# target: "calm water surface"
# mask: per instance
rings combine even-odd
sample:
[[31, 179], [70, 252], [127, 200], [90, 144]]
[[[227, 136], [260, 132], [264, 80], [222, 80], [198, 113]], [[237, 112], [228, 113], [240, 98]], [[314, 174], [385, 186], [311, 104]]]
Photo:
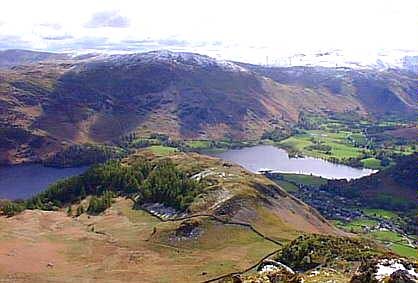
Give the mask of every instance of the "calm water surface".
[[275, 172], [304, 174], [318, 176], [329, 179], [354, 179], [369, 175], [377, 171], [375, 170], [354, 168], [349, 166], [336, 164], [317, 158], [308, 157], [298, 158], [289, 158], [288, 154], [285, 150], [269, 145], [260, 145], [239, 149], [228, 150], [220, 153], [212, 153], [209, 155], [217, 157], [236, 163], [253, 172], [269, 169]]
[[[330, 179], [353, 179], [362, 177], [376, 172], [375, 170], [367, 169], [360, 169], [342, 165], [335, 164], [316, 158], [309, 157], [301, 158], [290, 158], [285, 150], [269, 145], [261, 145], [235, 150], [229, 150], [219, 153], [212, 153], [210, 155], [234, 162], [253, 172], [268, 169], [278, 172], [287, 173], [310, 174]], [[66, 168], [61, 169], [45, 167], [38, 164], [29, 164], [7, 167], [0, 167], [0, 199], [9, 199], [28, 198], [45, 189], [51, 184], [61, 179], [81, 174], [89, 167]]]
[[47, 186], [61, 179], [72, 176], [78, 175], [84, 172], [89, 167], [65, 168], [62, 169], [45, 167], [38, 164], [29, 164], [27, 165], [21, 165], [6, 167], [0, 167], [0, 199], [9, 199], [28, 198], [41, 191], [47, 188]]

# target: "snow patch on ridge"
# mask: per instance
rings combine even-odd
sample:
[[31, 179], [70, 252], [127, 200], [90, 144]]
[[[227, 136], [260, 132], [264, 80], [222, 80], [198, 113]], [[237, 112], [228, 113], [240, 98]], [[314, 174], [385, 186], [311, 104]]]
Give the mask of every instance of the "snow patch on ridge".
[[205, 55], [187, 52], [174, 52], [166, 50], [157, 50], [159, 51], [154, 51], [142, 53], [128, 54], [108, 55], [97, 58], [106, 62], [110, 62], [116, 65], [129, 65], [153, 63], [159, 63], [181, 65], [188, 67], [192, 67], [196, 66], [201, 67], [217, 67], [229, 72], [248, 72], [248, 70], [229, 61], [215, 59]]

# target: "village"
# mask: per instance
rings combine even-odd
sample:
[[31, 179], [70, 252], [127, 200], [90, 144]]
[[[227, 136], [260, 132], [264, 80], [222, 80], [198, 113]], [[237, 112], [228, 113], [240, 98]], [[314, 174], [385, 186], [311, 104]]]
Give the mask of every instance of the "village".
[[[389, 246], [395, 243], [402, 243], [414, 249], [418, 246], [418, 241], [414, 231], [418, 228], [416, 223], [406, 223], [402, 216], [392, 217], [383, 217], [380, 215], [371, 213], [364, 209], [365, 205], [360, 199], [343, 197], [332, 190], [328, 190], [326, 186], [319, 186], [293, 183], [299, 190], [288, 192], [313, 207], [328, 220], [333, 221], [339, 227], [351, 232], [370, 235], [378, 235], [384, 233], [391, 233], [398, 236], [392, 239], [388, 238], [380, 238], [380, 240]], [[280, 173], [262, 172], [269, 178], [273, 180], [280, 180], [283, 178]]]

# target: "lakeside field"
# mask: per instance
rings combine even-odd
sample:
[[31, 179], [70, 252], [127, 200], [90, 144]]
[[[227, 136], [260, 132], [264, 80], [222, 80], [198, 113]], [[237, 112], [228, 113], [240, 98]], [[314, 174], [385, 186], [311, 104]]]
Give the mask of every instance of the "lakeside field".
[[354, 133], [347, 131], [342, 131], [335, 133], [323, 130], [309, 130], [304, 133], [295, 135], [274, 144], [285, 149], [291, 153], [320, 158], [339, 163], [345, 163], [351, 159], [360, 159], [360, 163], [355, 165], [373, 169], [382, 169], [381, 161], [375, 158], [367, 158], [361, 159], [362, 155], [371, 154], [370, 150], [356, 146], [353, 137], [358, 140], [366, 138], [359, 133]]
[[294, 193], [298, 191], [300, 185], [315, 186], [319, 186], [324, 185], [327, 183], [327, 179], [324, 178], [311, 175], [294, 174], [290, 173], [280, 173], [280, 175], [282, 179], [278, 180], [273, 180], [278, 184], [285, 190], [290, 193]]
[[180, 151], [215, 152], [222, 150], [233, 149], [252, 146], [260, 144], [270, 144], [284, 149], [292, 156], [300, 155], [320, 158], [335, 163], [343, 164], [353, 167], [381, 170], [396, 164], [396, 159], [403, 155], [413, 154], [416, 150], [417, 145], [416, 136], [418, 129], [412, 121], [390, 121], [366, 120], [353, 113], [331, 113], [327, 115], [322, 115], [310, 113], [304, 113], [297, 123], [292, 125], [288, 128], [278, 127], [267, 129], [260, 138], [255, 136], [253, 140], [245, 139], [236, 140], [226, 137], [215, 139], [172, 139], [169, 135], [154, 133], [139, 136], [134, 134], [123, 140], [122, 147], [135, 149], [149, 147], [156, 153], [168, 153], [174, 150], [165, 147], [175, 148]]
[[268, 132], [264, 137], [267, 142], [271, 142], [278, 146], [287, 150], [291, 155], [303, 155], [325, 159], [333, 162], [346, 164], [352, 166], [359, 167], [363, 167], [380, 170], [394, 164], [395, 156], [413, 154], [417, 149], [416, 135], [418, 131], [416, 124], [409, 121], [393, 120], [376, 120], [366, 119], [352, 112], [342, 113], [331, 113], [328, 115], [320, 115], [301, 111], [298, 123], [287, 134], [280, 130]]
[[156, 145], [148, 147], [149, 150], [154, 153], [160, 155], [167, 155], [171, 153], [177, 152], [178, 150], [177, 148], [160, 145]]
[[[361, 155], [363, 150], [354, 146], [348, 142], [348, 138], [353, 134], [350, 132], [344, 131], [336, 133], [333, 133], [322, 130], [308, 130], [306, 133], [293, 136], [278, 143], [278, 145], [309, 155], [326, 159], [330, 157], [334, 157], [340, 159], [344, 158], [357, 157]], [[322, 145], [323, 149], [319, 146], [314, 145]]]
[[332, 132], [327, 130], [307, 130], [302, 133], [291, 136], [283, 140], [273, 143], [277, 146], [287, 150], [291, 155], [302, 155], [320, 158], [334, 162], [341, 163], [347, 163], [350, 165], [380, 170], [394, 164], [390, 159], [383, 164], [382, 158], [386, 159], [392, 155], [407, 155], [415, 153], [415, 143], [411, 142], [404, 145], [385, 145], [382, 152], [372, 150], [365, 146], [365, 142], [366, 136], [362, 133], [358, 133], [347, 131]]

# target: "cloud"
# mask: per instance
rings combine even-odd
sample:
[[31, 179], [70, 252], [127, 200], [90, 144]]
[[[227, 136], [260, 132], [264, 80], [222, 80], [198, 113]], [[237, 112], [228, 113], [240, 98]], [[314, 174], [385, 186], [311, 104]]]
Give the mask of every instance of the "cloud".
[[[245, 60], [255, 63], [265, 62], [266, 56], [287, 56], [294, 53], [325, 51], [334, 48], [350, 49], [362, 55], [367, 50], [389, 49], [398, 48], [417, 50], [417, 38], [410, 35], [416, 34], [417, 18], [414, 13], [418, 7], [417, 0], [390, 1], [372, 0], [368, 1], [356, 0], [345, 0], [341, 1], [325, 0], [314, 1], [304, 0], [291, 1], [263, 0], [259, 3], [255, 1], [189, 0], [168, 1], [164, 0], [143, 1], [121, 0], [76, 0], [68, 1], [42, 0], [42, 6], [37, 1], [17, 0], [5, 0], [8, 4], [0, 9], [0, 48], [24, 48], [49, 51], [104, 52], [139, 52], [159, 49], [184, 50], [218, 56], [224, 59]], [[357, 21], [351, 21], [354, 14]], [[235, 12], [239, 3], [239, 13]]]
[[27, 41], [22, 39], [21, 37], [12, 35], [0, 35], [0, 50], [9, 49], [26, 49], [31, 47], [31, 43]]
[[190, 42], [184, 40], [170, 39], [161, 39], [156, 42], [159, 44], [165, 46], [172, 46], [185, 47], [190, 45]]
[[42, 37], [42, 39], [47, 40], [58, 41], [62, 40], [73, 39], [74, 37], [70, 35], [59, 35], [55, 36], [48, 36]]
[[139, 40], [123, 40], [121, 43], [128, 45], [136, 46], [140, 46], [144, 45], [151, 46], [151, 45], [156, 46], [165, 46], [170, 47], [168, 46], [182, 47], [186, 47], [191, 45], [190, 41], [167, 38], [167, 39], [163, 38], [161, 39], [157, 39], [153, 40], [149, 39]]
[[107, 38], [103, 37], [81, 37], [83, 38], [78, 38], [73, 40], [68, 43], [61, 43], [57, 40], [56, 45], [51, 45], [56, 49], [62, 49], [67, 48], [65, 49], [81, 50], [92, 49], [101, 50], [106, 49], [106, 48], [108, 44]]
[[62, 29], [62, 25], [61, 25], [57, 23], [42, 23], [38, 25], [45, 28], [49, 28], [54, 30], [58, 30]]
[[128, 18], [121, 15], [120, 15], [118, 11], [104, 11], [93, 14], [92, 18], [84, 25], [84, 27], [89, 28], [111, 27], [114, 28], [125, 28], [130, 26], [130, 22]]

